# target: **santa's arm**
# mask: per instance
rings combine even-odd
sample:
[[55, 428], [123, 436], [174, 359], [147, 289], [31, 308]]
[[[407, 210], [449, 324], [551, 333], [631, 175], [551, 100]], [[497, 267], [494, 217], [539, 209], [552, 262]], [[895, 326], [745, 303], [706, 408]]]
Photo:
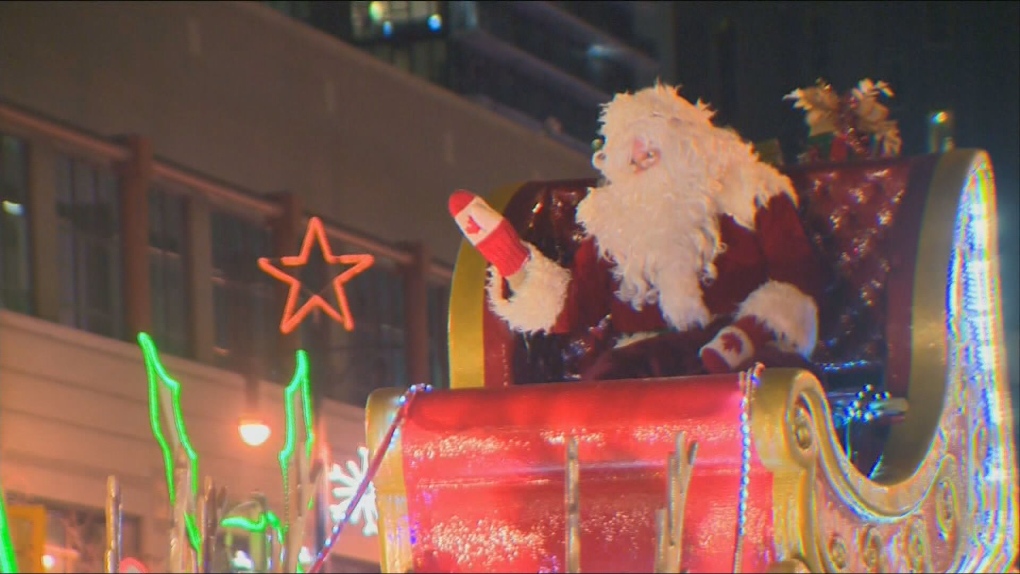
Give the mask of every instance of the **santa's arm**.
[[[590, 306], [583, 309], [576, 304], [580, 293], [588, 294], [603, 286], [595, 284], [595, 274], [578, 268], [593, 266], [596, 255], [590, 241], [583, 244], [576, 255], [572, 269], [566, 269], [547, 257], [533, 245], [522, 240], [509, 222], [479, 197], [466, 191], [456, 191], [450, 198], [449, 209], [465, 236], [491, 265], [486, 287], [490, 308], [515, 331], [527, 333], [570, 333], [579, 325], [584, 326], [597, 323], [599, 311]], [[591, 298], [596, 301], [605, 300], [601, 296]]]
[[529, 253], [528, 258], [519, 271], [506, 278], [497, 266], [493, 265], [488, 277], [486, 287], [490, 307], [495, 314], [500, 317], [515, 331], [528, 333], [543, 332], [557, 332], [566, 326], [562, 320], [558, 320], [567, 304], [571, 291], [572, 276], [570, 272], [545, 256], [531, 243], [522, 242]]
[[825, 287], [827, 274], [803, 227], [793, 199], [785, 192], [772, 197], [765, 206], [758, 210], [755, 220], [755, 227], [761, 249], [767, 263], [768, 279], [753, 291], [739, 306], [732, 325], [723, 329], [715, 339], [702, 350], [702, 359], [708, 369], [715, 372], [730, 370], [751, 359], [757, 350], [769, 342], [777, 342], [781, 348], [809, 358], [815, 348], [818, 326], [818, 304]]

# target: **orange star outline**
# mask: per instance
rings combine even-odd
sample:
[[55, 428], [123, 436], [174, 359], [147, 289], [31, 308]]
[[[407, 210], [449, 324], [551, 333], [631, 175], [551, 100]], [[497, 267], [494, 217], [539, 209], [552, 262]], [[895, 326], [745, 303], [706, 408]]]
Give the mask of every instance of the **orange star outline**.
[[288, 285], [289, 291], [280, 324], [281, 334], [290, 334], [312, 310], [319, 309], [344, 326], [347, 331], [353, 331], [354, 321], [349, 309], [343, 284], [364, 271], [374, 263], [374, 257], [368, 254], [342, 255], [333, 255], [322, 221], [317, 217], [310, 217], [299, 254], [295, 256], [285, 256], [279, 259], [283, 267], [300, 267], [307, 264], [313, 243], [317, 240], [326, 263], [331, 265], [342, 264], [353, 265], [332, 279], [332, 284], [338, 303], [339, 309], [334, 309], [320, 294], [313, 294], [300, 308], [295, 311], [302, 284], [301, 280], [274, 265], [268, 257], [259, 258], [258, 263], [260, 269], [276, 279]]

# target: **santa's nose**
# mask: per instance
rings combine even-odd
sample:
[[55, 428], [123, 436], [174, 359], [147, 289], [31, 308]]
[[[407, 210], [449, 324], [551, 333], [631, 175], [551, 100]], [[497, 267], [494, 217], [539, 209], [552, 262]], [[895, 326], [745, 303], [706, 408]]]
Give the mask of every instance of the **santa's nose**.
[[636, 138], [632, 143], [631, 157], [630, 162], [636, 171], [642, 171], [648, 169], [657, 162], [658, 156], [658, 150], [642, 138]]

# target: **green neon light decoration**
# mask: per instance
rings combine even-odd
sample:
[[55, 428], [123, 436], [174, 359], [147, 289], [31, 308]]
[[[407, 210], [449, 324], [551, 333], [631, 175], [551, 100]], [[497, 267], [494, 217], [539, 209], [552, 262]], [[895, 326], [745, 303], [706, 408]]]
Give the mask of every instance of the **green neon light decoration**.
[[[151, 337], [144, 332], [138, 334], [138, 341], [143, 351], [148, 378], [150, 421], [154, 435], [162, 451], [171, 508], [176, 504], [177, 494], [173, 473], [174, 467], [174, 451], [163, 428], [163, 418], [160, 411], [160, 391], [162, 386], [168, 390], [171, 400], [173, 431], [186, 456], [191, 476], [191, 496], [197, 496], [199, 483], [198, 464], [198, 456], [192, 445], [184, 423], [180, 401], [181, 385], [168, 374], [159, 357], [158, 351]], [[201, 547], [201, 539], [194, 514], [188, 511], [185, 516], [185, 525], [188, 537], [193, 548], [198, 552]]]
[[[311, 459], [314, 442], [314, 424], [312, 418], [310, 383], [308, 375], [308, 357], [306, 351], [298, 350], [296, 354], [296, 361], [295, 372], [285, 391], [284, 396], [286, 429], [285, 434], [285, 443], [279, 454], [279, 460], [285, 493], [289, 490], [290, 465], [296, 451], [297, 431], [295, 418], [297, 407], [301, 407], [305, 438], [305, 456]], [[289, 523], [283, 528], [289, 531]]]
[[224, 518], [219, 525], [224, 528], [236, 528], [241, 529], [249, 533], [264, 533], [268, 528], [272, 528], [278, 540], [282, 540], [282, 526], [280, 521], [276, 514], [268, 510], [259, 516], [258, 520], [254, 521], [242, 516], [236, 516]]
[[9, 574], [17, 574], [19, 571], [17, 565], [17, 558], [11, 538], [7, 514], [6, 509], [5, 494], [0, 486], [0, 573]]
[[[149, 384], [149, 414], [153, 433], [160, 447], [164, 464], [171, 507], [176, 505], [178, 493], [174, 478], [174, 447], [177, 443], [186, 456], [190, 473], [190, 496], [197, 497], [199, 488], [198, 455], [193, 447], [185, 425], [180, 401], [181, 384], [169, 375], [160, 359], [158, 350], [151, 336], [144, 332], [138, 334], [138, 341], [144, 356]], [[307, 353], [300, 349], [296, 354], [295, 372], [284, 393], [286, 429], [284, 445], [278, 456], [283, 479], [286, 499], [291, 469], [296, 453], [302, 454], [305, 460], [312, 458], [315, 437]], [[274, 513], [267, 511], [257, 522], [241, 517], [230, 517], [221, 521], [221, 526], [240, 528], [250, 532], [257, 532], [272, 528], [282, 542], [286, 536], [290, 525], [282, 522]], [[201, 550], [201, 537], [194, 512], [185, 512], [185, 525], [189, 542], [196, 551]], [[298, 424], [296, 420], [298, 408], [301, 412], [304, 431], [304, 453], [298, 450]], [[170, 413], [163, 414], [163, 390], [169, 397]], [[164, 429], [164, 418], [171, 419], [172, 428]], [[309, 508], [313, 507], [315, 501], [309, 501]]]

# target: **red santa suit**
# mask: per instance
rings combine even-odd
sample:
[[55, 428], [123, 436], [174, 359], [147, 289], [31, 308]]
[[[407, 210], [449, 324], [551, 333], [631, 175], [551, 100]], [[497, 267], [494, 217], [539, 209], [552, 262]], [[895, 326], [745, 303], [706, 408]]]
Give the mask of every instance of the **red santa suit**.
[[574, 339], [568, 373], [583, 378], [615, 378], [680, 375], [735, 370], [758, 360], [770, 366], [805, 365], [816, 343], [819, 298], [826, 284], [826, 273], [801, 224], [791, 182], [772, 167], [760, 162], [750, 146], [731, 131], [713, 126], [709, 108], [684, 100], [673, 88], [658, 85], [633, 94], [619, 94], [604, 107], [601, 119], [605, 144], [592, 159], [605, 178], [605, 185], [594, 189], [577, 205], [577, 220], [588, 234], [567, 267], [560, 267], [532, 245], [522, 242], [510, 225], [477, 197], [462, 191], [451, 196], [450, 209], [465, 235], [493, 265], [487, 288], [490, 308], [517, 332], [568, 335]]
[[533, 248], [527, 274], [522, 283], [510, 293], [497, 273], [492, 274], [488, 287], [490, 307], [516, 331], [589, 335], [578, 339], [576, 374], [582, 378], [615, 378], [693, 374], [703, 372], [697, 353], [725, 327], [745, 317], [754, 317], [775, 337], [773, 346], [757, 350], [746, 362], [761, 361], [771, 365], [797, 364], [794, 355], [807, 359], [816, 345], [818, 303], [826, 284], [824, 268], [802, 226], [792, 194], [780, 193], [766, 199], [765, 205], [754, 207], [751, 220], [724, 213], [717, 214], [719, 238], [726, 249], [713, 260], [717, 275], [712, 279], [698, 278], [699, 293], [687, 301], [692, 310], [674, 309], [674, 316], [697, 316], [702, 306], [708, 318], [678, 326], [665, 319], [660, 301], [637, 307], [619, 297], [620, 283], [614, 260], [598, 251], [598, 238], [590, 235], [581, 243], [569, 269], [562, 268]]

